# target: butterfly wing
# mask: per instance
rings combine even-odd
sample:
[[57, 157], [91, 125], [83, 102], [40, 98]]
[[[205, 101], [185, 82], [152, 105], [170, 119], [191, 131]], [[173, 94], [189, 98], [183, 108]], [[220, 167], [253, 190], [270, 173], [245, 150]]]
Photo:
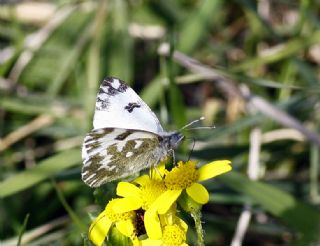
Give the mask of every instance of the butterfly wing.
[[97, 187], [107, 182], [128, 176], [141, 170], [149, 167], [153, 164], [155, 164], [167, 154], [167, 149], [162, 147], [162, 137], [154, 133], [145, 131], [115, 128], [103, 128], [101, 129], [94, 129], [85, 137], [82, 149], [83, 166], [82, 171], [82, 180], [88, 185], [92, 187]]
[[108, 77], [103, 80], [97, 96], [96, 107], [93, 124], [95, 129], [104, 128], [114, 128], [135, 129], [139, 129], [155, 133], [164, 132], [155, 114], [151, 110], [135, 92], [121, 80], [116, 78]]

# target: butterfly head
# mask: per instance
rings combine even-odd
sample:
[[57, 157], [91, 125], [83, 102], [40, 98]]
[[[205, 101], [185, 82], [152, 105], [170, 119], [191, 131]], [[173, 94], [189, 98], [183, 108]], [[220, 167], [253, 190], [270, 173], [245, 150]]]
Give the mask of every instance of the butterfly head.
[[167, 132], [162, 135], [164, 143], [167, 147], [169, 149], [176, 149], [181, 142], [184, 138], [184, 135], [180, 132]]

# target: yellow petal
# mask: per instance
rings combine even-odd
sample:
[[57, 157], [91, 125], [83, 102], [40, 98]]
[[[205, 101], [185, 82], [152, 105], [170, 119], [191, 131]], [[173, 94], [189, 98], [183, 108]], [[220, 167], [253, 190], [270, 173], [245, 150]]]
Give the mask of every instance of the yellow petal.
[[142, 246], [159, 246], [163, 245], [163, 244], [161, 240], [157, 240], [147, 239], [142, 241]]
[[182, 191], [183, 190], [168, 190], [158, 197], [154, 203], [155, 204], [156, 204], [158, 211], [159, 214], [163, 214], [167, 212], [175, 201], [177, 200], [180, 195]]
[[188, 229], [188, 224], [184, 221], [178, 217], [176, 217], [178, 220], [177, 224], [178, 224], [183, 228], [186, 233]]
[[165, 214], [159, 214], [159, 217], [161, 225], [167, 225], [167, 224], [171, 225], [175, 223], [177, 217], [176, 216], [176, 205], [175, 208], [171, 207]]
[[132, 237], [134, 234], [135, 228], [131, 220], [123, 220], [125, 221], [120, 221], [116, 223], [116, 228], [124, 235], [128, 237]]
[[136, 235], [133, 239], [132, 237], [131, 239], [133, 246], [141, 246], [141, 242]]
[[160, 164], [156, 166], [161, 175], [163, 175], [165, 172], [165, 166], [166, 162], [161, 162]]
[[112, 224], [112, 221], [107, 218], [104, 212], [102, 212], [92, 223], [90, 226], [88, 234], [89, 239], [96, 245], [98, 246], [102, 245], [105, 239]]
[[147, 234], [150, 239], [160, 239], [162, 236], [162, 231], [159, 219], [157, 212], [157, 207], [155, 206], [151, 206], [145, 213], [144, 217], [144, 221], [145, 227]]
[[137, 197], [124, 197], [126, 198], [121, 198], [114, 202], [113, 209], [116, 213], [122, 213], [139, 209], [142, 205], [143, 202], [141, 198]]
[[187, 194], [195, 201], [198, 203], [203, 204], [207, 203], [209, 200], [209, 194], [205, 187], [202, 185], [198, 183], [193, 183], [191, 186], [186, 189]]
[[218, 161], [214, 161], [199, 168], [198, 173], [199, 171], [199, 176], [198, 181], [201, 181], [209, 179], [224, 173], [229, 171], [232, 170], [231, 163], [229, 160], [222, 160]]
[[144, 175], [139, 177], [132, 182], [134, 182], [142, 186], [146, 184], [150, 179], [151, 178], [147, 175]]
[[117, 186], [117, 192], [116, 192], [118, 196], [126, 197], [139, 196], [141, 192], [139, 188], [132, 184], [127, 182], [119, 182]]

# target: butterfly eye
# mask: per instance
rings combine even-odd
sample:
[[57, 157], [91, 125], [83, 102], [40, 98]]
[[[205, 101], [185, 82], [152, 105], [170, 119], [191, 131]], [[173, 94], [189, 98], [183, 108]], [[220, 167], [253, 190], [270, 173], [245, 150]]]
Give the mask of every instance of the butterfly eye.
[[173, 133], [172, 136], [171, 134], [169, 139], [170, 145], [171, 148], [176, 148], [184, 138], [184, 135], [182, 133], [178, 132], [175, 132], [177, 133]]

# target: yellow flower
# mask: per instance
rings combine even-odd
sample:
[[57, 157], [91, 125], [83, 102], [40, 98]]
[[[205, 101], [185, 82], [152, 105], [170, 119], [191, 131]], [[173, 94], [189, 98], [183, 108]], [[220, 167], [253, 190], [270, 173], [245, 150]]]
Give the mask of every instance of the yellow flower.
[[162, 234], [161, 232], [161, 237], [157, 239], [153, 239], [153, 238], [149, 236], [149, 238], [145, 240], [142, 240], [142, 246], [154, 246], [152, 245], [159, 246], [187, 246], [186, 239], [186, 235], [188, 227], [186, 223], [181, 219], [175, 216], [174, 213], [168, 213], [168, 214], [160, 216], [161, 222], [161, 228]]
[[167, 190], [156, 200], [157, 205], [157, 212], [160, 214], [165, 214], [172, 205], [179, 197], [183, 190], [186, 190], [186, 193], [195, 201], [200, 204], [204, 204], [208, 202], [209, 198], [209, 194], [205, 187], [201, 184], [197, 182], [203, 181], [214, 177], [229, 171], [232, 169], [230, 161], [226, 160], [222, 160], [220, 161], [214, 161], [208, 164], [204, 165], [198, 169], [196, 167], [196, 161], [189, 161], [184, 164], [181, 160], [177, 166], [170, 171], [165, 170], [164, 182]]
[[[138, 178], [131, 183], [127, 182], [119, 182], [117, 188], [117, 195], [123, 198], [115, 199], [109, 202], [105, 209], [96, 219], [89, 228], [89, 238], [97, 245], [101, 245], [113, 224], [124, 235], [130, 237], [134, 245], [139, 245], [137, 237], [141, 231], [137, 228], [139, 219], [143, 224], [141, 228], [147, 232], [148, 240], [142, 241], [143, 245], [185, 245], [187, 225], [176, 216], [176, 201], [183, 191], [197, 203], [204, 204], [208, 202], [209, 196], [208, 192], [205, 187], [197, 182], [209, 179], [231, 170], [230, 161], [215, 161], [205, 165], [197, 169], [195, 161], [189, 161], [185, 163], [181, 161], [170, 171], [166, 170], [164, 165], [159, 165], [157, 169], [153, 169], [150, 176], [144, 175]], [[134, 220], [137, 213], [142, 217]]]
[[144, 175], [133, 181], [140, 186], [127, 182], [119, 182], [117, 188], [117, 195], [123, 197], [117, 201], [116, 211], [120, 212], [124, 212], [134, 210], [141, 208], [146, 211], [150, 206], [162, 193], [166, 191], [165, 184], [163, 180], [151, 179], [148, 175]]
[[155, 202], [166, 190], [165, 184], [163, 178], [165, 167], [164, 165], [159, 165], [156, 170], [154, 169], [152, 170], [150, 175], [144, 175], [138, 178], [131, 183], [127, 182], [119, 182], [117, 188], [117, 195], [123, 198], [117, 199], [114, 208], [116, 212], [121, 213], [141, 209], [145, 212], [143, 218], [144, 222], [144, 226], [148, 236], [152, 235], [157, 238], [160, 238], [162, 235], [161, 227], [157, 212], [157, 208], [158, 207], [154, 206]]
[[117, 212], [125, 212], [140, 209], [147, 210], [151, 205], [162, 193], [166, 191], [165, 183], [162, 178], [164, 174], [165, 170], [165, 165], [159, 165], [156, 170], [154, 169], [150, 172], [150, 176], [148, 175], [144, 175], [135, 179], [132, 183], [128, 182], [119, 182], [117, 186], [117, 195], [123, 198], [117, 200], [117, 205], [115, 208]]
[[131, 211], [127, 212], [119, 213], [115, 211], [115, 205], [118, 199], [113, 199], [106, 205], [105, 210], [101, 212], [98, 216], [92, 223], [89, 229], [88, 235], [90, 240], [96, 245], [102, 245], [111, 227], [111, 226], [115, 225], [119, 232], [131, 239], [134, 245], [140, 245], [137, 244], [138, 240], [136, 235], [136, 231], [134, 223], [135, 216], [135, 212]]

